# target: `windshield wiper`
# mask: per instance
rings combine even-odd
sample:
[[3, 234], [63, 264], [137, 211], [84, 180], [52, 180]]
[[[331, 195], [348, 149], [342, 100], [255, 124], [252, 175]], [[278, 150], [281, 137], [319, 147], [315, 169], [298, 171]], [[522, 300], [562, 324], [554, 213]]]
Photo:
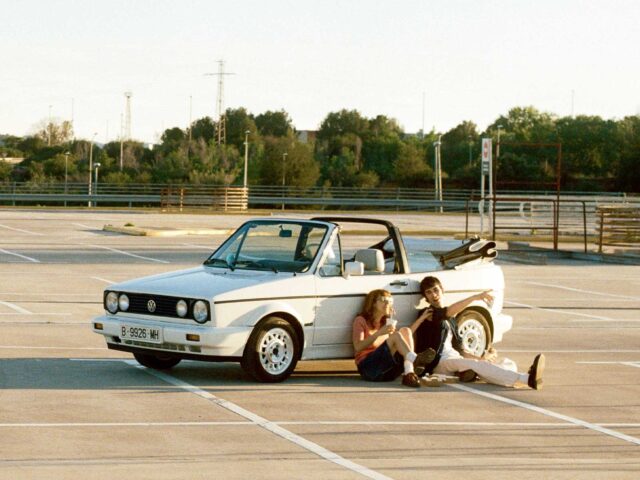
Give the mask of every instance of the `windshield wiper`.
[[208, 266], [213, 266], [217, 264], [222, 264], [220, 265], [228, 268], [232, 271], [234, 271], [235, 267], [227, 262], [225, 259], [219, 258], [214, 258], [212, 259], [208, 259], [203, 263]]

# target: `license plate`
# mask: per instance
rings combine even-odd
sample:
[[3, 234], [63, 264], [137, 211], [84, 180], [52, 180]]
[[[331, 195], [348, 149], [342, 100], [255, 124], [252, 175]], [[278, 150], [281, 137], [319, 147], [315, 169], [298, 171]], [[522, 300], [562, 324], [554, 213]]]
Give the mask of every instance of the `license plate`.
[[132, 340], [159, 344], [163, 342], [162, 333], [162, 328], [144, 327], [135, 325], [121, 324], [120, 333], [120, 338], [124, 340]]

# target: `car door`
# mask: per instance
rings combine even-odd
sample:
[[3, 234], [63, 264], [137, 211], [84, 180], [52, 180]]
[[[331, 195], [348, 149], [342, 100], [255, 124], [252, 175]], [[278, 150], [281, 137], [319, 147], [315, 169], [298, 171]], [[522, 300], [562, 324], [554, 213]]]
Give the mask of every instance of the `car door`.
[[382, 272], [357, 276], [353, 275], [346, 278], [341, 273], [340, 238], [338, 235], [327, 248], [332, 249], [333, 253], [326, 258], [316, 274], [316, 311], [314, 325], [313, 346], [347, 345], [352, 343], [351, 336], [353, 322], [362, 307], [365, 296], [369, 291], [376, 289], [386, 289], [393, 295], [396, 315], [400, 325], [410, 324], [415, 318], [415, 313], [417, 293], [417, 283], [409, 274], [399, 273], [388, 273]]

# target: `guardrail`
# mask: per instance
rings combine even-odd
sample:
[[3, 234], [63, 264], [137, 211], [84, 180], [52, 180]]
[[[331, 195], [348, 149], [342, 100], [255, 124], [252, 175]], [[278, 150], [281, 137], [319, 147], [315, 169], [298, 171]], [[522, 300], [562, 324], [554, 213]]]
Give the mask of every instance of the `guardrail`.
[[[368, 208], [409, 211], [464, 212], [470, 208], [477, 209], [478, 190], [450, 189], [443, 191], [443, 201], [436, 200], [433, 189], [387, 188], [309, 187], [251, 186], [246, 191], [238, 186], [143, 184], [94, 184], [93, 194], [89, 196], [87, 183], [60, 183], [6, 182], [0, 184], [0, 204], [18, 204], [87, 205], [97, 203], [101, 205], [158, 206], [165, 208], [200, 208], [222, 210], [244, 210], [248, 208], [303, 208], [364, 209]], [[579, 192], [572, 193], [585, 199], [589, 205], [605, 200], [610, 203], [625, 199], [624, 195], [619, 193], [597, 195]], [[506, 200], [509, 195], [541, 200], [543, 205], [551, 193], [555, 197], [555, 192], [501, 192], [499, 197]], [[520, 203], [512, 204], [504, 203], [505, 211], [515, 208], [519, 211], [526, 212]], [[471, 204], [469, 199], [475, 197]]]

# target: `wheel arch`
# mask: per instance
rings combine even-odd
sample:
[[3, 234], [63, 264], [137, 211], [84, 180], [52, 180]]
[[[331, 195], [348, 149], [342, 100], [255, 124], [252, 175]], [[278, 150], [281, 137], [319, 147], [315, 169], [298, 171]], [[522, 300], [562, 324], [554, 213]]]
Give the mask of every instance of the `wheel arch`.
[[471, 305], [459, 313], [456, 317], [456, 323], [459, 318], [463, 316], [466, 312], [473, 311], [480, 313], [486, 320], [489, 326], [491, 335], [491, 343], [493, 343], [494, 335], [494, 328], [493, 317], [488, 309], [478, 305]]
[[[253, 325], [251, 335], [255, 332], [259, 330], [262, 325], [272, 318], [277, 318], [289, 323], [294, 330], [296, 334], [298, 345], [299, 357], [298, 359], [302, 357], [302, 354], [305, 343], [304, 330], [297, 317], [291, 313], [286, 311], [272, 311], [265, 314]], [[245, 344], [244, 351], [248, 347], [249, 341]]]

